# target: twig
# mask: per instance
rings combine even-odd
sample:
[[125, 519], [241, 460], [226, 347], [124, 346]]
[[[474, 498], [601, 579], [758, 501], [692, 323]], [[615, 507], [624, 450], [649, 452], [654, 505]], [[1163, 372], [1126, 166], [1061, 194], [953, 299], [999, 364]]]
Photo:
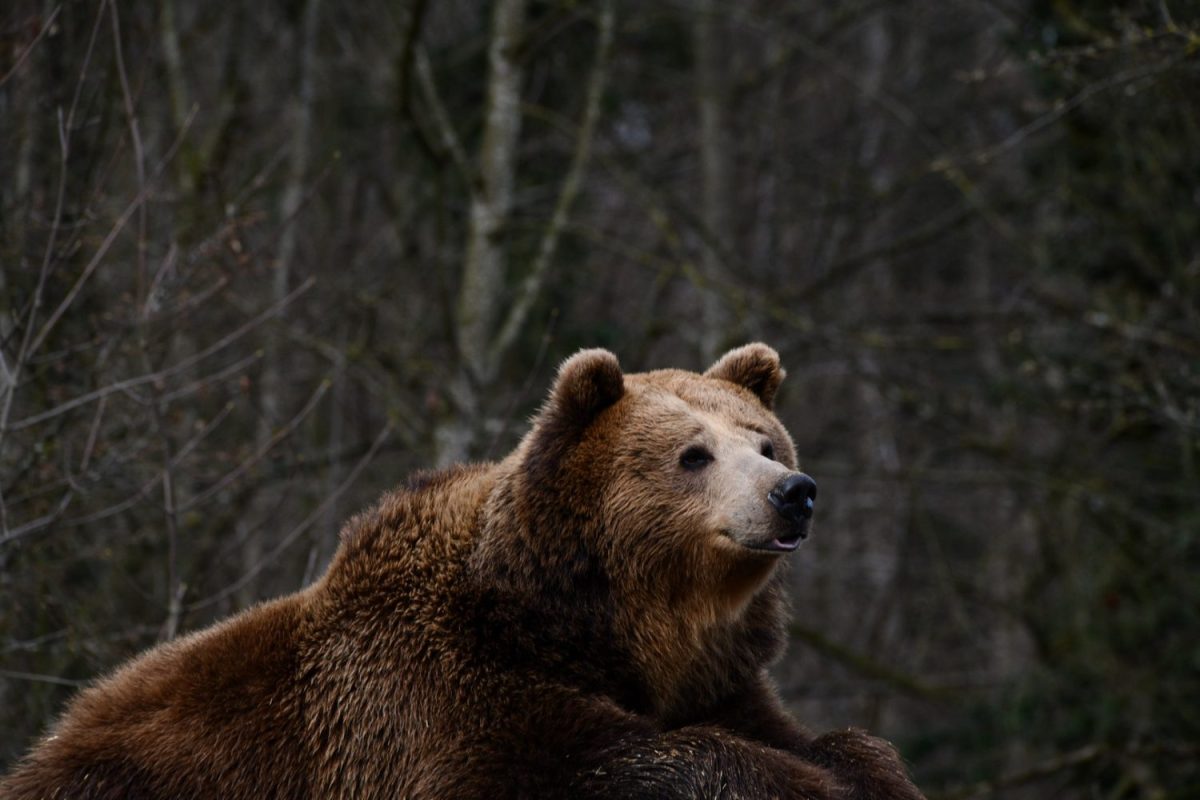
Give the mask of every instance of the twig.
[[5, 528], [0, 538], [0, 545], [4, 545], [25, 537], [38, 530], [52, 524], [61, 517], [76, 494], [76, 490], [71, 486], [62, 496], [53, 511], [11, 530]]
[[44, 22], [35, 37], [16, 59], [11, 67], [0, 79], [1, 88], [20, 68], [39, 42], [53, 26], [62, 8], [61, 4], [55, 8]]
[[[72, 287], [51, 316], [44, 325], [29, 349], [27, 355], [37, 350], [72, 303], [79, 292], [103, 259], [128, 221], [144, 202], [150, 187], [145, 185], [118, 218]], [[186, 127], [156, 166], [154, 177], [155, 181], [162, 175], [166, 166], [174, 156], [186, 133]]]
[[[420, 414], [401, 395], [396, 386], [385, 382], [384, 377], [394, 377], [397, 370], [395, 364], [385, 363], [365, 349], [347, 361], [347, 365], [364, 384], [368, 384], [377, 391], [394, 423], [403, 427], [394, 430], [408, 446], [414, 447], [425, 437], [425, 431], [414, 424], [411, 420], [420, 418]], [[338, 347], [314, 335], [308, 326], [298, 324], [285, 318], [279, 321], [282, 331], [287, 334], [291, 342], [302, 346], [326, 359], [333, 369], [344, 354]], [[233, 303], [241, 308], [238, 299], [234, 298]]]
[[[232, 344], [313, 286], [316, 280], [312, 276], [280, 301], [273, 303], [253, 318], [205, 349], [188, 357], [169, 367], [152, 374], [146, 374], [118, 382], [73, 399], [46, 411], [23, 418], [8, 426], [7, 430], [21, 430], [49, 419], [112, 393], [126, 390], [176, 374]], [[0, 433], [6, 429], [0, 426]]]
[[[457, 134], [442, 102], [435, 82], [429, 58], [423, 46], [417, 44], [415, 56], [416, 71], [419, 84], [431, 111], [440, 139], [440, 144], [449, 155], [464, 182], [469, 194], [474, 195], [480, 190], [479, 177], [471, 166]], [[419, 125], [416, 130], [420, 131]]]
[[500, 418], [500, 422], [483, 456], [484, 460], [491, 460], [502, 438], [506, 436], [514, 418], [517, 405], [525, 401], [533, 387], [533, 382], [538, 374], [553, 338], [553, 333], [559, 314], [558, 309], [552, 309], [539, 342], [538, 348], [528, 367], [525, 379], [521, 387], [511, 398], [506, 409]]
[[326, 508], [335, 501], [351, 486], [391, 433], [393, 426], [389, 423], [382, 429], [369, 450], [336, 489], [330, 494], [300, 523], [287, 534], [271, 551], [266, 554], [238, 579], [212, 595], [187, 606], [189, 612], [213, 605], [243, 588], [268, 565], [272, 562], [314, 523], [323, 516]]
[[[775, 31], [783, 36], [785, 43], [825, 66], [831, 74], [848, 84], [911, 132], [930, 153], [941, 152], [945, 144], [933, 130], [923, 123], [920, 115], [886, 90], [868, 85], [856, 71], [848, 67], [842, 54], [795, 27], [790, 27], [785, 31]], [[730, 18], [735, 19], [750, 27], [762, 30], [770, 23], [757, 18], [743, 7], [731, 4], [728, 8]]]
[[[155, 484], [161, 480], [161, 473], [146, 481], [134, 494], [111, 506], [81, 517], [70, 518], [63, 521], [63, 526], [75, 526], [89, 524], [112, 516], [127, 510], [149, 494]], [[207, 423], [186, 443], [175, 452], [172, 467], [177, 465], [205, 438], [222, 422], [234, 408], [234, 404], [230, 401], [214, 418]]]
[[102, 397], [97, 405], [97, 407], [89, 433], [88, 437], [78, 470], [81, 473], [85, 473], [88, 466], [96, 444], [101, 419], [107, 403], [107, 397]]
[[160, 38], [162, 45], [163, 59], [166, 70], [172, 120], [177, 127], [181, 126], [188, 107], [186, 86], [183, 71], [183, 61], [176, 24], [174, 0], [165, 0], [160, 4], [159, 17]]
[[427, 0], [413, 0], [408, 9], [408, 14], [397, 61], [397, 104], [400, 109], [405, 110], [409, 109], [409, 89], [414, 53], [418, 41], [427, 6]]
[[984, 781], [965, 788], [954, 790], [941, 796], [941, 800], [980, 800], [994, 795], [1003, 789], [1043, 779], [1064, 771], [1095, 761], [1111, 753], [1107, 746], [1099, 744], [1091, 744], [1072, 751], [1049, 758], [1024, 770], [1013, 772], [990, 781]]
[[[138, 197], [144, 199], [147, 194], [144, 151], [138, 118], [134, 109], [134, 104], [124, 60], [119, 19], [118, 2], [110, 4], [110, 14], [112, 25], [114, 51], [126, 118], [130, 133], [134, 154], [138, 192]], [[137, 270], [138, 304], [143, 304], [146, 289], [147, 212], [145, 201], [138, 203]]]
[[173, 472], [173, 458], [171, 452], [169, 438], [165, 431], [159, 406], [156, 401], [154, 415], [156, 427], [162, 442], [163, 467], [161, 473], [161, 479], [163, 502], [163, 513], [168, 535], [167, 571], [168, 612], [162, 636], [163, 641], [173, 639], [178, 629], [180, 614], [180, 603], [186, 585], [180, 580], [178, 560], [178, 516], [176, 507]]
[[201, 377], [183, 386], [168, 392], [164, 392], [157, 398], [160, 403], [166, 403], [191, 394], [210, 385], [218, 383], [242, 371], [255, 362], [261, 360], [262, 356], [261, 352], [256, 351], [248, 356], [233, 363], [213, 373]]
[[699, 317], [694, 324], [694, 334], [702, 358], [707, 364], [717, 359], [730, 331], [730, 309], [723, 294], [713, 288], [726, 274], [724, 253], [733, 244], [731, 163], [727, 109], [731, 99], [726, 93], [727, 54], [720, 52], [718, 27], [716, 21], [719, 3], [715, 0], [698, 0], [694, 17], [691, 23], [694, 55], [693, 76], [698, 118], [699, 202], [702, 225], [699, 229], [709, 235], [700, 253], [700, 272], [706, 284], [698, 294]]
[[24, 672], [5, 669], [0, 669], [0, 677], [11, 679], [46, 683], [77, 688], [87, 685], [88, 681], [67, 679], [51, 675]]
[[[159, 381], [150, 383], [157, 395], [151, 404], [151, 416], [156, 434], [160, 440], [163, 466], [161, 472], [164, 521], [167, 529], [167, 557], [166, 570], [168, 601], [168, 612], [161, 638], [165, 640], [173, 639], [178, 628], [179, 604], [183, 590], [178, 568], [178, 519], [176, 511], [171, 444], [162, 415], [163, 405], [170, 400], [161, 391]], [[137, 304], [139, 308], [140, 329], [138, 338], [143, 365], [149, 373], [151, 365], [145, 342], [145, 326], [150, 300], [159, 280], [173, 260], [174, 246], [156, 274], [153, 287], [147, 285], [147, 209], [145, 201], [138, 203], [137, 260]], [[134, 151], [138, 191], [138, 196], [144, 200], [147, 194], [143, 144], [124, 61], [117, 3], [110, 5], [116, 61], [126, 116]]]
[[27, 640], [9, 640], [0, 651], [5, 654], [19, 651], [36, 652], [42, 645], [65, 638], [69, 632], [66, 628], [46, 633]]
[[[687, 252], [684, 242], [684, 232], [692, 232], [709, 248], [720, 255], [726, 265], [722, 272], [733, 275], [741, 265], [735, 263], [732, 255], [705, 226], [703, 222], [688, 211], [686, 205], [667, 201], [662, 192], [656, 188], [634, 168], [625, 165], [612, 155], [599, 150], [595, 155], [597, 162], [621, 184], [643, 207], [650, 222], [658, 231], [674, 259], [671, 263], [673, 272], [681, 275], [702, 290], [714, 287], [736, 305], [744, 304], [745, 287], [743, 282], [730, 279], [721, 280], [708, 278]], [[569, 119], [546, 107], [528, 103], [523, 105], [523, 113], [555, 128], [565, 135], [576, 135], [574, 123]], [[645, 259], [639, 258], [634, 260], [645, 263]]]
[[[1098, 94], [1169, 71], [1190, 57], [1188, 50], [1182, 50], [1179, 54], [1162, 63], [1145, 66], [1137, 69], [1130, 69], [1088, 85], [1068, 100], [1059, 104], [1052, 110], [1036, 118], [1019, 128], [997, 143], [957, 160], [958, 163], [973, 163], [979, 165], [986, 165], [1002, 154], [1012, 149], [1026, 139], [1053, 124]], [[954, 160], [944, 159], [933, 162], [932, 169], [937, 170], [946, 168]]]
[[861, 270], [880, 259], [892, 257], [918, 248], [935, 241], [940, 237], [969, 222], [975, 209], [969, 203], [954, 207], [935, 217], [925, 224], [894, 239], [839, 259], [829, 264], [820, 273], [797, 290], [787, 292], [789, 297], [809, 303], [818, 294], [849, 280]]
[[[156, 304], [156, 298], [166, 275], [174, 270], [178, 259], [179, 249], [176, 243], [172, 242], [169, 247], [167, 253], [159, 267], [156, 271], [153, 279], [145, 291], [139, 315], [143, 323], [149, 320], [153, 308]], [[217, 281], [219, 286], [222, 281]]]

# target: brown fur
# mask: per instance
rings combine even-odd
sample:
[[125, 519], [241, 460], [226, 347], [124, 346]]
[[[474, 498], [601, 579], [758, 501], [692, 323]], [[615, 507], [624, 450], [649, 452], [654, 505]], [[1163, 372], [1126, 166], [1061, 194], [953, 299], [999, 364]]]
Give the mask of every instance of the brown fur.
[[[268, 798], [769, 797], [915, 800], [919, 796], [890, 745], [852, 730], [814, 738], [785, 715], [764, 670], [783, 645], [783, 610], [777, 556], [746, 547], [784, 524], [765, 500], [770, 485], [796, 467], [793, 443], [769, 409], [783, 374], [774, 350], [752, 344], [726, 355], [704, 376], [673, 370], [625, 376], [611, 353], [586, 350], [566, 362], [529, 435], [504, 461], [425, 475], [347, 524], [336, 559], [318, 583], [297, 594], [253, 608], [215, 627], [150, 651], [80, 694], [52, 730], [0, 787], [2, 798]], [[716, 456], [704, 469], [683, 469], [679, 453], [699, 442]]]

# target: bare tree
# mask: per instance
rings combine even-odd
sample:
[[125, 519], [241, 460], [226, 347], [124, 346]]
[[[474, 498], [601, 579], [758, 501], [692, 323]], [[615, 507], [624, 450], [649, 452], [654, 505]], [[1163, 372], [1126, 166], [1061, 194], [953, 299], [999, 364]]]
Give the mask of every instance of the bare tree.
[[498, 0], [493, 7], [491, 39], [488, 48], [487, 96], [477, 178], [472, 190], [466, 250], [456, 312], [456, 343], [460, 365], [452, 381], [453, 419], [442, 422], [436, 433], [439, 464], [452, 463], [466, 459], [481, 417], [480, 394], [494, 379], [496, 366], [489, 351], [504, 294], [507, 259], [505, 228], [511, 212], [516, 171], [516, 155], [522, 115], [520, 106], [523, 74], [519, 53], [525, 22], [527, 0]]
[[1196, 6], [1178, 2], [801, 2], [563, 3], [365, 0], [348, 4], [69, 3], [10, 0], [0, 14], [0, 314], [0, 762], [16, 759], [76, 687], [151, 644], [313, 579], [333, 550], [340, 521], [416, 468], [503, 452], [517, 436], [555, 362], [578, 346], [611, 346], [629, 369], [702, 365], [744, 327], [779, 348], [790, 373], [776, 405], [822, 491], [819, 525], [791, 565], [795, 642], [778, 667], [786, 701], [816, 726], [869, 725], [896, 739], [925, 784], [946, 797], [1183, 798], [1200, 778], [1193, 643], [1197, 639], [1198, 289]]
[[516, 172], [517, 141], [522, 113], [519, 50], [526, 11], [524, 0], [500, 0], [495, 6], [489, 54], [488, 95], [477, 182], [472, 194], [468, 240], [457, 306], [456, 335], [459, 364], [451, 383], [452, 415], [439, 423], [436, 433], [437, 459], [442, 465], [468, 459], [487, 413], [483, 399], [496, 380], [502, 361], [516, 342], [546, 281], [563, 229], [590, 159], [591, 145], [606, 81], [615, 20], [613, 2], [605, 0], [598, 14], [595, 54], [586, 87], [583, 113], [568, 169], [530, 267], [513, 292], [505, 288], [510, 276], [504, 232], [511, 213]]
[[[303, 9], [297, 67], [298, 89], [290, 108], [287, 177], [280, 201], [279, 216], [282, 227], [276, 257], [272, 265], [271, 298], [279, 307], [280, 317], [284, 312], [281, 302], [288, 294], [302, 227], [296, 219], [306, 190], [315, 112], [315, 72], [317, 68], [317, 39], [319, 31], [320, 0], [306, 0]], [[257, 446], [261, 450], [268, 446], [282, 419], [284, 400], [284, 376], [287, 370], [280, 345], [281, 329], [278, 325], [268, 328], [262, 369], [259, 380], [259, 419], [256, 435]], [[277, 500], [266, 492], [259, 492], [245, 518], [239, 522], [239, 537], [242, 541], [242, 563], [246, 572], [256, 569], [263, 556], [263, 523], [271, 519], [270, 508]], [[239, 601], [244, 607], [255, 601], [253, 584], [247, 584], [240, 593]]]

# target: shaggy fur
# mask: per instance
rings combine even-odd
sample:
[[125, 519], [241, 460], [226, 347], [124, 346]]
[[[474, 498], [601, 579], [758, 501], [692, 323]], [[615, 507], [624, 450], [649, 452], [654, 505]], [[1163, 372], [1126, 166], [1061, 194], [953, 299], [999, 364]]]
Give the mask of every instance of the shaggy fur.
[[[566, 361], [530, 433], [504, 461], [423, 475], [348, 523], [332, 565], [314, 586], [148, 652], [77, 696], [59, 722], [0, 786], [5, 799], [92, 798], [638, 798], [791, 798], [869, 800], [920, 798], [892, 747], [857, 730], [814, 737], [785, 715], [765, 671], [785, 641], [778, 564], [785, 556], [748, 547], [780, 534], [783, 518], [767, 503], [767, 491], [796, 468], [793, 442], [769, 409], [784, 372], [773, 349], [751, 344], [727, 354], [705, 376], [673, 370], [624, 376], [613, 354], [587, 350]], [[688, 447], [704, 447], [712, 463], [682, 467]]]

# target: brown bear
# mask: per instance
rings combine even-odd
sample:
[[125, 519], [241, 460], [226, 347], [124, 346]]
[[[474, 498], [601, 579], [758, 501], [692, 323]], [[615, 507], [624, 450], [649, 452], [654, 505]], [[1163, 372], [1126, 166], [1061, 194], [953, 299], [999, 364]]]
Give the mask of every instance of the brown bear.
[[79, 694], [53, 729], [0, 786], [0, 798], [51, 798], [789, 798], [868, 800], [921, 798], [891, 746], [853, 729], [814, 737], [785, 714], [765, 670], [785, 641], [778, 565], [807, 534], [817, 487], [797, 469], [793, 442], [770, 408], [784, 374], [774, 350], [756, 343], [728, 353], [703, 375], [675, 370], [624, 375], [611, 352], [588, 349], [566, 360], [529, 433], [507, 459], [420, 476], [345, 526], [339, 552], [319, 582], [294, 595], [255, 607], [213, 627], [151, 650]]

